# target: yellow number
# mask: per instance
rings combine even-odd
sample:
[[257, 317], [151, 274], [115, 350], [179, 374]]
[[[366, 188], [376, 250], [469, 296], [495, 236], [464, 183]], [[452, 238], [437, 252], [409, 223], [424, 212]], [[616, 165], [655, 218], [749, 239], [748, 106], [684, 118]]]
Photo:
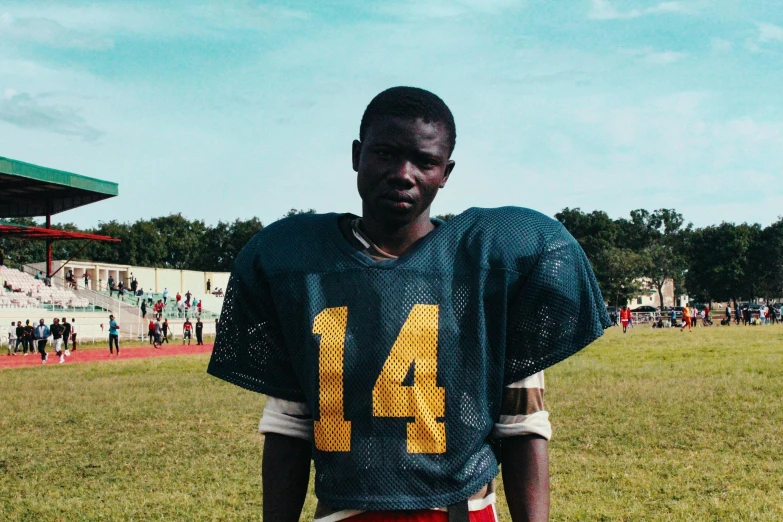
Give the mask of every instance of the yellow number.
[[[444, 453], [446, 449], [445, 423], [436, 420], [445, 416], [445, 389], [437, 386], [438, 318], [439, 306], [418, 304], [413, 307], [396, 340], [372, 391], [373, 415], [380, 417], [405, 417], [415, 419], [407, 424], [407, 452], [412, 453]], [[314, 319], [313, 333], [320, 335], [319, 372], [319, 420], [314, 423], [315, 444], [319, 450], [333, 452], [350, 452], [351, 422], [344, 419], [344, 347], [348, 310], [346, 306], [322, 310]], [[402, 385], [413, 364], [413, 378], [412, 386]]]
[[[386, 361], [373, 389], [373, 415], [381, 417], [413, 417], [415, 421], [407, 423], [407, 449], [409, 453], [444, 453], [446, 449], [445, 424], [436, 420], [445, 416], [445, 389], [436, 385], [437, 371], [438, 329], [438, 305], [417, 304], [413, 308], [399, 334]], [[409, 371], [414, 364], [414, 382], [412, 386], [402, 386]]]
[[319, 364], [319, 401], [320, 421], [314, 421], [315, 445], [319, 450], [333, 452], [350, 452], [351, 422], [344, 419], [344, 392], [343, 375], [344, 345], [348, 311], [347, 307], [326, 308], [314, 318], [313, 333], [320, 335]]

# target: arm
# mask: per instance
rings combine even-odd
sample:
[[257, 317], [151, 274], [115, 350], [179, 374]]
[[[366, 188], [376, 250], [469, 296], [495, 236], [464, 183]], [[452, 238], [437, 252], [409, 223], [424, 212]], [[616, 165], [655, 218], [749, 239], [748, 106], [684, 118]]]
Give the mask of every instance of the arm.
[[525, 435], [504, 439], [502, 443], [502, 472], [506, 497], [513, 522], [544, 521], [549, 521], [549, 480], [548, 457], [548, 441], [542, 437], [534, 435]]
[[263, 520], [279, 522], [298, 522], [305, 499], [309, 482], [311, 451], [311, 442], [275, 433], [267, 433], [265, 439], [262, 467]]

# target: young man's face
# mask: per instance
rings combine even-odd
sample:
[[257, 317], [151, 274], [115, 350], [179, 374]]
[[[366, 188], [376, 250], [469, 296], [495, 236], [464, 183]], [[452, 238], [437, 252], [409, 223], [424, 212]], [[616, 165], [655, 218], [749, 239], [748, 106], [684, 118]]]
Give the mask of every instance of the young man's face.
[[411, 222], [423, 213], [427, 212], [439, 189], [444, 187], [455, 164], [450, 160], [449, 139], [448, 133], [443, 123], [426, 123], [420, 119], [414, 120], [395, 117], [377, 119], [367, 131], [363, 142], [353, 141], [353, 168], [358, 174], [358, 190], [363, 202], [363, 213], [381, 222], [400, 224]]

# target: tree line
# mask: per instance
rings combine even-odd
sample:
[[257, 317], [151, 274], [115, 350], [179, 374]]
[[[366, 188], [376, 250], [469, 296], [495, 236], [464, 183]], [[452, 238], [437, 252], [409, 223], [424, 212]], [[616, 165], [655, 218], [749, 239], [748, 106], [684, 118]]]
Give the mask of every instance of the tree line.
[[[584, 212], [578, 208], [566, 208], [554, 215], [581, 245], [592, 265], [605, 299], [612, 304], [624, 304], [642, 293], [655, 292], [663, 303], [663, 287], [667, 280], [674, 280], [675, 295], [686, 294], [700, 302], [721, 302], [783, 296], [783, 218], [763, 229], [759, 224], [724, 223], [703, 228], [695, 228], [673, 209], [632, 210], [627, 218], [612, 219], [603, 211]], [[207, 225], [203, 220], [189, 220], [180, 214], [122, 223], [117, 221], [102, 222], [86, 232], [119, 238], [121, 243], [62, 241], [54, 243], [54, 259], [89, 259], [97, 262], [204, 271], [230, 271], [240, 250], [264, 224], [257, 218]], [[0, 238], [0, 245], [11, 267], [45, 260], [45, 244], [41, 241], [29, 242], [11, 238]], [[31, 218], [4, 220], [7, 224], [42, 226]], [[282, 217], [302, 213], [314, 213], [314, 209], [292, 209]], [[52, 225], [58, 229], [76, 231], [77, 227], [71, 223]], [[436, 216], [445, 221], [454, 218], [453, 213]]]
[[673, 209], [660, 209], [651, 212], [643, 209], [631, 211], [628, 218], [612, 219], [603, 211], [584, 212], [579, 209], [566, 208], [555, 216], [579, 242], [590, 260], [605, 298], [611, 303], [625, 304], [631, 299], [646, 292], [657, 292], [663, 304], [662, 288], [667, 279], [674, 280], [675, 295], [686, 294], [693, 300], [705, 303], [777, 298], [783, 296], [783, 218], [764, 228], [757, 224], [723, 223], [702, 228], [685, 223], [682, 215]]

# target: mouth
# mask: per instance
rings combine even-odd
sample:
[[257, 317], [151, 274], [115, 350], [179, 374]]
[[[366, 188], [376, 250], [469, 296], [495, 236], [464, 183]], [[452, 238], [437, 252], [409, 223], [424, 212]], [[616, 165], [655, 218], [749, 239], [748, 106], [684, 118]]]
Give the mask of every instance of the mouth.
[[404, 191], [395, 190], [391, 190], [381, 194], [380, 199], [387, 201], [395, 207], [404, 208], [408, 208], [415, 203], [415, 199], [408, 193]]

